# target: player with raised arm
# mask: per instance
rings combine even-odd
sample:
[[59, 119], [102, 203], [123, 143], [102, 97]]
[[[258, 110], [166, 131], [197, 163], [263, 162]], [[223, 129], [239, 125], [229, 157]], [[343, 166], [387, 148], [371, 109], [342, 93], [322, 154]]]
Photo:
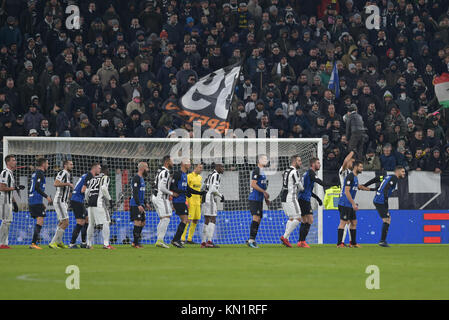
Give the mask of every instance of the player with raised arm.
[[29, 248], [32, 249], [43, 249], [37, 245], [42, 227], [44, 223], [44, 218], [46, 215], [46, 208], [43, 202], [44, 197], [50, 206], [52, 204], [52, 200], [50, 196], [45, 193], [45, 173], [49, 166], [48, 160], [44, 158], [38, 158], [36, 165], [36, 171], [32, 174], [31, 179], [31, 185], [29, 191], [28, 199], [30, 214], [33, 219], [36, 219], [36, 223], [33, 235], [32, 242]]
[[250, 237], [248, 241], [247, 240], [247, 245], [252, 248], [258, 248], [256, 241], [255, 242], [263, 214], [263, 201], [265, 201], [268, 207], [270, 203], [269, 195], [266, 191], [267, 187], [267, 179], [264, 170], [268, 163], [268, 159], [266, 155], [262, 154], [258, 156], [257, 167], [252, 171], [251, 176], [251, 181], [250, 183], [251, 191], [248, 198], [249, 208], [252, 216], [252, 220], [250, 228]]
[[140, 243], [141, 234], [144, 227], [146, 219], [145, 214], [145, 209], [149, 210], [150, 208], [149, 204], [146, 202], [145, 198], [146, 184], [143, 178], [148, 175], [149, 169], [147, 162], [138, 162], [138, 172], [134, 177], [131, 183], [132, 187], [132, 196], [130, 202], [130, 220], [134, 223], [133, 234], [134, 240], [131, 246], [138, 249], [142, 247]]
[[[383, 222], [381, 237], [379, 244], [379, 246], [386, 247], [390, 247], [386, 240], [389, 228], [391, 221], [391, 217], [388, 206], [388, 200], [392, 193], [395, 189], [399, 180], [405, 178], [405, 168], [401, 166], [397, 166], [395, 169], [394, 174], [385, 176], [382, 182], [378, 189], [374, 198], [373, 202]], [[366, 183], [365, 185], [368, 185], [374, 182], [379, 182], [374, 180], [379, 180], [375, 178]]]
[[344, 188], [342, 188], [340, 199], [338, 205], [339, 210], [340, 214], [340, 224], [338, 228], [338, 239], [337, 248], [345, 248], [344, 244], [342, 243], [343, 235], [345, 224], [350, 224], [350, 228], [351, 238], [350, 247], [357, 248], [361, 247], [357, 244], [356, 233], [357, 222], [356, 211], [358, 211], [358, 206], [354, 201], [357, 191], [359, 190], [358, 175], [363, 172], [363, 163], [358, 160], [354, 161], [353, 168], [352, 172], [347, 175], [343, 182]]
[[221, 198], [221, 202], [224, 202], [224, 197], [219, 191], [221, 182], [221, 178], [224, 171], [224, 167], [222, 163], [215, 163], [215, 168], [213, 172], [209, 174], [205, 181], [205, 189], [206, 193], [204, 196], [204, 201], [202, 205], [202, 209], [205, 219], [202, 235], [202, 239], [201, 248], [218, 248], [220, 247], [212, 242], [215, 229], [217, 213], [217, 198]]
[[[341, 167], [340, 168], [338, 172], [340, 182], [340, 186], [342, 190], [344, 187], [344, 180], [347, 176], [352, 171], [354, 160], [355, 162], [354, 154], [353, 150], [352, 152], [351, 150], [345, 158]], [[351, 235], [349, 231], [349, 224], [345, 224], [345, 226], [342, 241], [343, 245], [345, 246], [347, 245], [343, 242], [346, 238], [347, 233], [349, 232], [349, 240], [351, 243]]]
[[13, 219], [13, 211], [16, 212], [18, 211], [18, 206], [14, 199], [13, 194], [14, 190], [18, 192], [26, 188], [22, 185], [18, 186], [15, 186], [15, 181], [13, 173], [17, 167], [17, 163], [16, 158], [12, 155], [7, 155], [5, 158], [5, 164], [6, 166], [0, 174], [0, 205], [1, 203], [0, 212], [0, 218], [2, 221], [0, 228], [0, 249], [11, 249], [8, 245], [8, 241], [9, 229]]
[[301, 214], [302, 222], [300, 228], [298, 247], [309, 248], [309, 246], [306, 242], [306, 238], [313, 222], [313, 212], [311, 206], [311, 197], [315, 198], [320, 206], [322, 205], [322, 201], [317, 195], [313, 193], [314, 186], [315, 182], [324, 187], [323, 181], [316, 176], [316, 172], [321, 168], [320, 160], [317, 158], [312, 158], [309, 163], [310, 167], [304, 174], [302, 179], [303, 187], [303, 191], [299, 192], [298, 197], [298, 202], [301, 210]]
[[179, 196], [177, 193], [169, 190], [171, 182], [170, 170], [173, 170], [173, 160], [168, 154], [162, 158], [163, 166], [157, 171], [153, 187], [152, 204], [153, 202], [160, 219], [157, 229], [157, 239], [155, 247], [168, 248], [170, 247], [164, 243], [164, 239], [170, 220], [172, 213], [172, 208], [169, 197], [171, 196], [175, 198]]
[[110, 215], [108, 209], [109, 204], [112, 199], [108, 191], [110, 180], [108, 166], [102, 166], [100, 174], [89, 181], [87, 185], [86, 196], [88, 203], [88, 213], [89, 225], [87, 231], [87, 245], [89, 249], [93, 249], [93, 238], [95, 226], [98, 226], [102, 231], [104, 246], [103, 244], [103, 249], [116, 249], [110, 245], [109, 239], [110, 235]]
[[297, 198], [298, 192], [303, 190], [303, 187], [300, 176], [298, 171], [302, 165], [302, 161], [299, 155], [293, 155], [290, 159], [291, 166], [283, 172], [283, 184], [281, 194], [281, 201], [284, 212], [287, 215], [289, 219], [286, 224], [285, 233], [280, 239], [283, 245], [287, 247], [293, 247], [289, 241], [289, 236], [301, 222], [301, 212]]
[[72, 210], [74, 214], [77, 223], [73, 231], [69, 248], [74, 249], [80, 248], [76, 245], [76, 241], [80, 232], [81, 232], [81, 248], [87, 248], [87, 234], [88, 220], [87, 211], [84, 204], [85, 202], [85, 192], [88, 184], [91, 179], [100, 174], [101, 166], [97, 163], [92, 163], [90, 171], [82, 175], [77, 182], [73, 190], [70, 202]]
[[[181, 243], [194, 244], [193, 240], [193, 236], [198, 222], [201, 218], [201, 212], [202, 196], [205, 192], [201, 192], [202, 184], [202, 178], [201, 174], [203, 169], [203, 163], [198, 163], [195, 167], [193, 171], [187, 175], [187, 181], [188, 191], [191, 197], [187, 197], [188, 211], [188, 220], [181, 237]], [[188, 228], [188, 232], [187, 240], [185, 242]]]
[[48, 247], [55, 249], [62, 248], [64, 249], [69, 247], [64, 244], [62, 239], [66, 228], [67, 228], [69, 223], [68, 208], [68, 201], [70, 193], [73, 188], [73, 184], [71, 182], [71, 172], [73, 168], [73, 162], [69, 160], [65, 160], [63, 163], [63, 169], [57, 175], [54, 182], [54, 186], [56, 187], [56, 192], [54, 198], [54, 205], [58, 220], [58, 225], [55, 233]]

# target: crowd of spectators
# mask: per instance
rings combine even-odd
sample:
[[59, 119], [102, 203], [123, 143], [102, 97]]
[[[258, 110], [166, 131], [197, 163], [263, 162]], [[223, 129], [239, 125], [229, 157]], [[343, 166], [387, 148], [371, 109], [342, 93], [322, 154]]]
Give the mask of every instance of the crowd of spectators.
[[[449, 0], [390, 0], [372, 1], [340, 0], [182, 0], [47, 0], [2, 0], [0, 11], [0, 136], [165, 137], [175, 128], [191, 129], [191, 125], [175, 114], [164, 109], [166, 101], [179, 99], [198, 79], [217, 69], [240, 62], [244, 68], [236, 88], [229, 119], [231, 128], [277, 128], [280, 137], [322, 137], [324, 145], [324, 168], [336, 171], [349, 150], [355, 150], [368, 170], [391, 170], [397, 165], [404, 165], [408, 170], [449, 171], [449, 113], [440, 107], [434, 93], [433, 78], [449, 69]], [[364, 11], [367, 5], [378, 5], [381, 15], [381, 29], [368, 29], [365, 24], [368, 14]], [[328, 87], [334, 65], [338, 68], [340, 89], [338, 98]], [[73, 4], [80, 8], [80, 29], [72, 28], [75, 21], [66, 14], [66, 7]]]

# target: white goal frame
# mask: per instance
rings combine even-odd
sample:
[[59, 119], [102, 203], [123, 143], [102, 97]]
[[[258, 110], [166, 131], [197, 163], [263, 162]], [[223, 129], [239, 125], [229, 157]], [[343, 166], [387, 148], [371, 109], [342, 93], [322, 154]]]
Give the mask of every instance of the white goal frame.
[[[317, 156], [320, 160], [321, 164], [321, 168], [316, 175], [323, 181], [323, 146], [321, 138], [173, 138], [92, 138], [64, 137], [33, 137], [5, 136], [3, 139], [3, 164], [9, 151], [9, 142], [16, 141], [32, 141], [59, 142], [126, 142], [151, 143], [160, 143], [164, 141], [190, 143], [229, 142], [264, 143], [268, 142], [291, 143], [316, 143], [317, 147]], [[318, 244], [323, 244], [323, 206], [318, 206], [317, 211], [318, 223], [317, 227], [318, 231]], [[317, 195], [324, 200], [324, 189], [321, 187], [317, 187]]]

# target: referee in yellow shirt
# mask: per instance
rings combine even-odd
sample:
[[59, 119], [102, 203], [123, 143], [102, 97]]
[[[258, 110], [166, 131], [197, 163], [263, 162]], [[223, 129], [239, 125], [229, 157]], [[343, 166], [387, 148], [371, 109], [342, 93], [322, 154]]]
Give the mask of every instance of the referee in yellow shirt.
[[[192, 240], [197, 224], [201, 217], [201, 208], [202, 196], [197, 194], [191, 194], [191, 197], [187, 198], [188, 208], [188, 223], [184, 230], [181, 238], [181, 242], [189, 244], [195, 244]], [[202, 176], [200, 175], [203, 169], [203, 165], [201, 163], [196, 165], [193, 172], [187, 175], [187, 183], [189, 188], [199, 192], [201, 191], [202, 183]], [[188, 237], [187, 238], [187, 242], [185, 242], [186, 237], [187, 229], [189, 229]]]

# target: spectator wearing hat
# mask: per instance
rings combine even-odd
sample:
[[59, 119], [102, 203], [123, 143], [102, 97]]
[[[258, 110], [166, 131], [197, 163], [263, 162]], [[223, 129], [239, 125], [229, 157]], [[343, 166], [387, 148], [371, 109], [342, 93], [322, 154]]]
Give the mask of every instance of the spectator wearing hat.
[[75, 126], [74, 131], [75, 135], [79, 137], [95, 137], [96, 135], [96, 131], [94, 127], [90, 122], [88, 117], [86, 114], [82, 113], [79, 117], [79, 123]]
[[11, 121], [11, 119], [7, 118], [1, 118], [0, 122], [2, 125], [0, 128], [0, 137], [2, 138], [6, 136], [15, 136], [16, 134], [16, 133], [13, 127], [13, 123], [16, 121]]
[[437, 147], [434, 147], [431, 151], [426, 160], [424, 171], [430, 171], [436, 173], [440, 173], [445, 169], [446, 165], [440, 151]]
[[10, 121], [12, 125], [15, 122], [16, 118], [14, 114], [11, 110], [11, 108], [9, 104], [8, 103], [4, 103], [1, 105], [0, 122], [1, 123], [2, 123], [6, 120]]
[[273, 69], [272, 67], [271, 75], [275, 82], [277, 86], [281, 88], [282, 92], [283, 90], [284, 92], [286, 87], [293, 83], [296, 78], [296, 76], [295, 72], [291, 66], [288, 63], [287, 57], [283, 54], [282, 54], [279, 62], [274, 64]]
[[270, 77], [265, 65], [265, 63], [263, 60], [259, 60], [257, 64], [257, 67], [254, 73], [251, 77], [251, 82], [255, 87], [259, 94], [259, 96], [262, 92], [262, 90], [265, 86], [270, 81], [269, 79]]
[[28, 135], [31, 137], [35, 137], [39, 136], [39, 134], [37, 130], [35, 129], [30, 129]]
[[267, 111], [265, 109], [265, 105], [264, 100], [260, 99], [258, 100], [257, 100], [255, 104], [255, 108], [251, 110], [248, 114], [248, 126], [251, 128], [255, 129], [259, 126], [260, 120], [264, 114], [267, 114]]
[[22, 40], [23, 38], [20, 30], [16, 25], [16, 19], [12, 16], [8, 16], [6, 21], [6, 25], [3, 26], [0, 30], [0, 45], [4, 45], [9, 46], [12, 44], [16, 44], [20, 48], [22, 45]]
[[418, 149], [419, 148], [423, 150], [426, 154], [430, 152], [430, 148], [427, 142], [424, 137], [423, 129], [419, 129], [415, 131], [413, 139], [411, 140], [409, 145], [411, 150], [414, 155]]
[[231, 113], [231, 118], [230, 122], [233, 129], [240, 129], [244, 130], [248, 128], [248, 114], [245, 110], [245, 105], [243, 101], [238, 101], [236, 106], [234, 110], [235, 111]]
[[89, 117], [92, 117], [92, 109], [91, 102], [90, 98], [86, 95], [85, 96], [84, 90], [82, 87], [78, 87], [76, 92], [71, 102], [70, 110], [71, 112], [69, 113], [73, 113], [74, 111], [79, 109]]
[[139, 111], [140, 114], [143, 114], [145, 111], [145, 106], [141, 98], [140, 92], [136, 91], [134, 91], [132, 98], [132, 100], [127, 104], [126, 108], [126, 112], [127, 116], [130, 116], [131, 112], [135, 110]]
[[110, 123], [114, 123], [114, 119], [119, 119], [124, 122], [126, 117], [122, 110], [118, 108], [118, 104], [116, 100], [112, 98], [113, 99], [109, 102], [109, 106], [103, 111], [103, 117]]

